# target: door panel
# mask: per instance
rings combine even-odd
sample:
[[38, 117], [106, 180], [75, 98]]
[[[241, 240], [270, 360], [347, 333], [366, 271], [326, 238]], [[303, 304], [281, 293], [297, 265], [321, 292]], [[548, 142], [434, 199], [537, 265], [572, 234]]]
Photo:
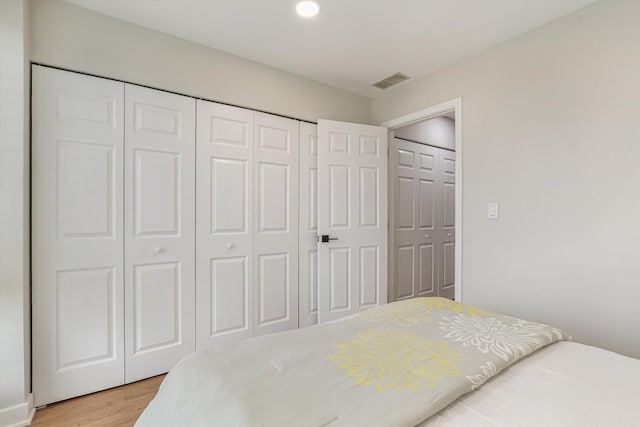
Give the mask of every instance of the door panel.
[[319, 322], [325, 322], [358, 312], [363, 309], [387, 302], [387, 132], [386, 128], [332, 121], [320, 120], [318, 126], [318, 233], [328, 235], [338, 240], [318, 244], [319, 297]]
[[289, 228], [289, 210], [290, 176], [289, 165], [277, 164], [272, 164], [264, 162], [259, 164], [259, 198], [260, 202], [259, 209], [259, 232], [287, 232]]
[[419, 278], [417, 295], [420, 296], [432, 295], [436, 291], [435, 287], [436, 283], [435, 266], [436, 268], [435, 262], [436, 258], [433, 244], [429, 243], [419, 244]]
[[293, 120], [262, 113], [254, 113], [254, 133], [256, 140], [253, 163], [256, 173], [254, 177], [254, 238], [253, 263], [254, 305], [257, 309], [257, 315], [254, 319], [254, 335], [258, 335], [298, 328], [298, 201], [299, 123]]
[[58, 271], [57, 292], [57, 308], [58, 312], [56, 326], [57, 345], [59, 354], [57, 368], [60, 370], [108, 361], [114, 359], [114, 355], [116, 332], [114, 323], [115, 319], [111, 308], [115, 305], [114, 268], [98, 268], [64, 271]]
[[258, 284], [259, 288], [259, 297], [260, 305], [258, 310], [259, 314], [258, 327], [262, 327], [288, 320], [290, 316], [289, 292], [290, 288], [288, 253], [283, 253], [279, 254], [259, 255], [259, 280]]
[[[60, 203], [57, 204], [57, 234], [59, 238], [88, 238], [93, 237], [114, 238], [115, 204], [115, 182], [114, 169], [115, 163], [113, 146], [95, 144], [84, 142], [59, 140], [57, 144], [57, 158], [58, 166], [57, 170], [56, 189]], [[91, 175], [92, 179], [86, 180], [87, 175]]]
[[180, 154], [140, 149], [133, 149], [133, 158], [135, 174], [134, 179], [133, 211], [135, 216], [134, 225], [134, 233], [136, 237], [147, 236], [151, 237], [160, 235], [169, 236], [180, 236], [180, 183], [181, 179], [180, 162]]
[[395, 294], [397, 300], [414, 297], [415, 291], [415, 260], [414, 247], [411, 243], [410, 245], [397, 245], [396, 258], [397, 273], [395, 280], [397, 290]]
[[250, 284], [253, 272], [253, 196], [253, 111], [197, 100], [197, 141], [196, 260], [196, 287], [197, 348], [201, 349], [210, 345], [253, 335], [253, 288]]
[[[246, 207], [249, 196], [248, 192], [249, 186], [247, 181], [248, 173], [247, 160], [212, 158], [209, 165], [211, 178], [209, 183], [211, 194], [210, 218], [211, 224], [209, 232], [213, 234], [236, 233], [248, 233], [247, 221], [248, 221]], [[236, 191], [229, 191], [230, 186]]]
[[247, 321], [249, 314], [248, 297], [249, 293], [248, 274], [248, 264], [247, 257], [238, 257], [234, 258], [211, 259], [211, 283], [215, 284], [211, 286], [210, 317], [211, 324], [207, 325], [212, 337], [241, 333], [251, 328]]
[[419, 179], [418, 183], [418, 193], [420, 210], [418, 215], [419, 221], [419, 229], [434, 229], [435, 209], [435, 189], [433, 180], [427, 179]]
[[126, 383], [169, 371], [179, 359], [195, 350], [195, 210], [195, 101], [191, 98], [127, 84], [125, 88], [125, 316]]
[[378, 168], [360, 167], [360, 197], [359, 201], [360, 223], [360, 228], [366, 228], [370, 227], [375, 229], [379, 227], [378, 214], [380, 211], [378, 196], [380, 190], [379, 187], [379, 172]]
[[370, 247], [360, 247], [360, 272], [359, 276], [360, 284], [360, 306], [362, 309], [374, 306], [378, 304], [378, 296], [376, 291], [378, 288], [380, 262], [385, 260], [380, 260], [378, 246], [372, 246]]
[[[396, 209], [397, 227], [398, 230], [414, 230], [415, 205], [414, 184], [414, 180], [412, 176], [398, 176], [396, 179], [396, 184], [397, 204], [393, 207]], [[424, 201], [426, 204], [427, 200]]]
[[350, 214], [349, 216], [350, 206], [349, 196], [350, 194], [350, 174], [351, 168], [347, 166], [335, 166], [331, 165], [329, 168], [329, 226], [334, 229], [339, 228], [349, 228]]
[[350, 260], [350, 248], [346, 247], [329, 248], [329, 281], [330, 303], [330, 311], [335, 312], [343, 310], [350, 310], [351, 306], [351, 275], [349, 270], [351, 265]]
[[135, 354], [152, 351], [173, 346], [180, 343], [181, 335], [180, 325], [182, 308], [179, 302], [181, 297], [181, 275], [179, 263], [171, 262], [162, 264], [138, 265], [134, 268], [135, 282], [133, 295], [135, 316], [134, 337], [134, 350]]
[[317, 165], [317, 126], [309, 123], [300, 122], [300, 148], [299, 157], [300, 177], [299, 200], [300, 204], [299, 219], [299, 301], [298, 306], [300, 327], [310, 326], [317, 323], [317, 296], [318, 292], [317, 247]]
[[123, 144], [124, 84], [103, 79], [37, 66], [32, 66], [32, 218], [33, 390], [37, 406], [124, 384], [123, 265]]

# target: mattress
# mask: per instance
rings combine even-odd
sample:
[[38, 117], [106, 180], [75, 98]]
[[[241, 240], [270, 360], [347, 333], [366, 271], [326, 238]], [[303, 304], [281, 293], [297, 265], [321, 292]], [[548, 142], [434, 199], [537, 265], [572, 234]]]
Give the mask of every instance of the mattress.
[[541, 349], [508, 368], [473, 392], [462, 397], [420, 425], [420, 427], [445, 427], [531, 426], [586, 427], [590, 426], [615, 427], [640, 426], [640, 360], [627, 357], [605, 350], [572, 342], [562, 341]]

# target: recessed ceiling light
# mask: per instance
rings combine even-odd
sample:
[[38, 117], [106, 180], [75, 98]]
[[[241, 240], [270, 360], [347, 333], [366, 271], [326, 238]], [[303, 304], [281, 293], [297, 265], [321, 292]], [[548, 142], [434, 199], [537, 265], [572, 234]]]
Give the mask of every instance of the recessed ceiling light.
[[310, 18], [315, 16], [319, 13], [320, 9], [319, 4], [314, 1], [308, 0], [298, 2], [296, 6], [296, 10], [297, 14], [301, 16], [306, 18]]

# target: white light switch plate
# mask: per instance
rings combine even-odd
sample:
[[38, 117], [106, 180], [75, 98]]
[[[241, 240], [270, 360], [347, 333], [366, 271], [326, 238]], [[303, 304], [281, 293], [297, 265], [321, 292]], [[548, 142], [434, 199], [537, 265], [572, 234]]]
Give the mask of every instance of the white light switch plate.
[[488, 219], [497, 220], [499, 219], [499, 203], [491, 202], [492, 203], [488, 203]]

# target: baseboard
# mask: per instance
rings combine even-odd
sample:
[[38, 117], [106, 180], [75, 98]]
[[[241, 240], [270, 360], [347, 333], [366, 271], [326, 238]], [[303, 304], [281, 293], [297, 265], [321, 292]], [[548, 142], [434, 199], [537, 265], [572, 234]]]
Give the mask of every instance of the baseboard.
[[0, 427], [21, 427], [30, 425], [36, 409], [33, 406], [33, 395], [29, 394], [26, 399], [26, 401], [20, 404], [5, 408], [0, 409]]

